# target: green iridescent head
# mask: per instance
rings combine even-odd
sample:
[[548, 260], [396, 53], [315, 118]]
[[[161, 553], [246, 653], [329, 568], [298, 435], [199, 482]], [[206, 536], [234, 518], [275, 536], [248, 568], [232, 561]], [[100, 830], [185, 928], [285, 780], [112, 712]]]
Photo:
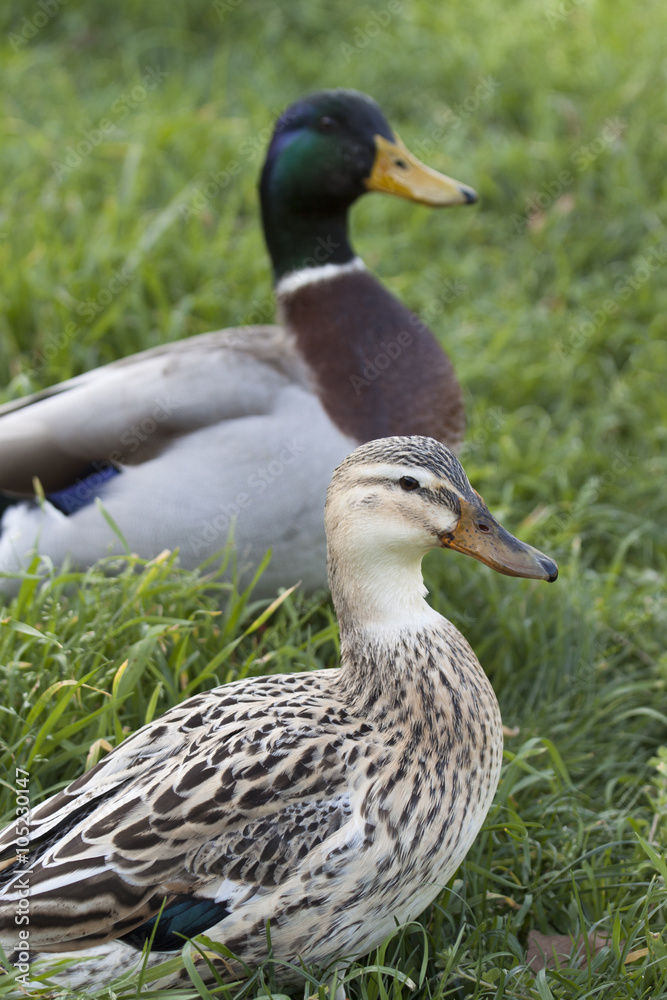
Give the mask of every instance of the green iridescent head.
[[[314, 93], [292, 105], [278, 118], [259, 183], [265, 234], [277, 278], [290, 271], [323, 263], [345, 263], [354, 257], [347, 235], [347, 211], [354, 201], [369, 190], [376, 190], [435, 206], [473, 203], [478, 198], [473, 190], [425, 166], [412, 156], [394, 132], [377, 104], [366, 95], [354, 91], [339, 89]], [[328, 248], [326, 261], [314, 259], [314, 250], [324, 245]]]

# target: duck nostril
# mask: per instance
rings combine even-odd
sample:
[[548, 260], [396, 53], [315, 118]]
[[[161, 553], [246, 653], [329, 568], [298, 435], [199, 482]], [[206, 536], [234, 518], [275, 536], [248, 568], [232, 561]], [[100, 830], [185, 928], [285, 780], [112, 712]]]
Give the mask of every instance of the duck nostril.
[[491, 529], [489, 525], [483, 522], [478, 522], [477, 524], [478, 530], [479, 530], [484, 533], [488, 533], [492, 530]]
[[408, 166], [407, 162], [402, 159], [398, 158], [394, 160], [394, 165], [402, 170], [407, 170]]

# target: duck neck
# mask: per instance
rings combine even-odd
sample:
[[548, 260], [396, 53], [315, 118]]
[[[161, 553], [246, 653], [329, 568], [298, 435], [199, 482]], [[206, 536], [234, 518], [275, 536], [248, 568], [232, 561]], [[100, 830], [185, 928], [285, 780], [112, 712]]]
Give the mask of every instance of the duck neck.
[[429, 608], [430, 613], [381, 628], [367, 624], [354, 626], [342, 621], [340, 642], [341, 664], [338, 681], [351, 711], [381, 729], [413, 734], [418, 743], [431, 742], [437, 754], [443, 749], [434, 735], [444, 730], [448, 735], [448, 753], [454, 743], [464, 739], [464, 721], [473, 714], [482, 713], [496, 739], [500, 739], [501, 727], [498, 705], [492, 688], [477, 659], [465, 640], [451, 623]]
[[348, 237], [347, 207], [340, 207], [337, 211], [324, 213], [312, 210], [299, 213], [274, 195], [269, 196], [263, 186], [261, 190], [262, 215], [265, 239], [272, 262], [276, 284], [286, 274], [308, 268], [317, 268], [329, 264], [346, 264], [355, 257]]
[[411, 734], [417, 742], [430, 744], [437, 755], [443, 751], [439, 734], [447, 732], [446, 752], [450, 753], [454, 743], [471, 739], [474, 728], [488, 729], [489, 742], [502, 745], [502, 731], [498, 704], [492, 687], [473, 651], [455, 627], [426, 603], [420, 563], [415, 566], [379, 566], [352, 582], [347, 578], [343, 587], [335, 571], [331, 575], [331, 591], [339, 618], [341, 665], [338, 682], [352, 711], [379, 728]]
[[332, 597], [340, 625], [341, 637], [347, 634], [366, 635], [370, 638], [390, 641], [398, 635], [419, 629], [440, 618], [425, 600], [426, 592], [421, 569], [421, 557], [407, 560], [404, 553], [384, 549], [381, 559], [366, 551], [364, 546], [355, 546], [342, 560], [329, 557], [329, 579]]

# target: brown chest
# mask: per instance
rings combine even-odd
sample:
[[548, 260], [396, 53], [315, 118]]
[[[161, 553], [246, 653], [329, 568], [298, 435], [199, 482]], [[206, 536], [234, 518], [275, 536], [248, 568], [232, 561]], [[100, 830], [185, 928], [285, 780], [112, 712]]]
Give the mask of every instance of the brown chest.
[[433, 437], [452, 447], [461, 441], [464, 428], [462, 394], [449, 359], [426, 326], [367, 272], [359, 271], [304, 286], [293, 293], [282, 297], [280, 303], [283, 321], [295, 336], [299, 350], [313, 375], [323, 406], [339, 429], [360, 442], [393, 435], [423, 435]]

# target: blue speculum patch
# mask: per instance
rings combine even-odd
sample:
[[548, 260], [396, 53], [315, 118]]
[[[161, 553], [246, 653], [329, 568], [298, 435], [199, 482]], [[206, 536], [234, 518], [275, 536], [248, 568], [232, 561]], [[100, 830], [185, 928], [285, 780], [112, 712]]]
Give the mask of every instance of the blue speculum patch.
[[105, 485], [116, 476], [120, 474], [120, 470], [110, 463], [106, 462], [100, 462], [89, 465], [75, 482], [63, 489], [45, 494], [47, 498], [58, 510], [67, 515], [71, 515], [94, 501], [96, 497], [101, 496]]

